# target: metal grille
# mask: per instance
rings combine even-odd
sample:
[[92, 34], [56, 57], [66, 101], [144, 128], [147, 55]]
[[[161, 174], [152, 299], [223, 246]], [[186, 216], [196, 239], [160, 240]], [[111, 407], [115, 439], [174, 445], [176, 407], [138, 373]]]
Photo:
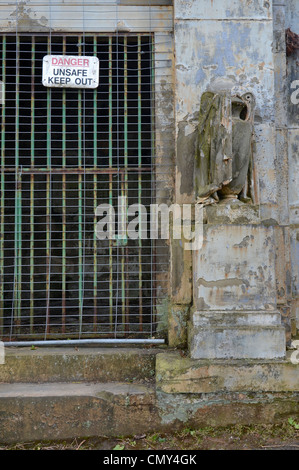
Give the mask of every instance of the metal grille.
[[[95, 233], [96, 216], [94, 211], [99, 204], [109, 203], [117, 208], [118, 196], [127, 196], [128, 204], [140, 203], [147, 207], [154, 201], [155, 178], [153, 96], [154, 92], [153, 35], [131, 35], [23, 35], [5, 35], [1, 36], [2, 80], [5, 85], [5, 103], [2, 107], [1, 146], [0, 327], [0, 338], [9, 341], [19, 339], [95, 338], [151, 337], [156, 331], [156, 263], [154, 242], [150, 240], [97, 240]], [[96, 55], [100, 62], [99, 86], [96, 90], [78, 89], [50, 89], [42, 86], [42, 57], [48, 54], [81, 55]]]

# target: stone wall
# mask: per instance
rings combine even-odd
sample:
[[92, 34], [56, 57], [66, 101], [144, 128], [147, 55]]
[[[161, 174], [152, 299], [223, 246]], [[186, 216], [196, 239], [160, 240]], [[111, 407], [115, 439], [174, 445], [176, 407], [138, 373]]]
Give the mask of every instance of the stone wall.
[[[298, 196], [296, 181], [297, 126], [298, 116], [288, 97], [290, 73], [294, 68], [295, 58], [286, 60], [285, 28], [290, 27], [297, 28], [299, 9], [299, 2], [295, 0], [289, 3], [258, 0], [253, 2], [220, 0], [206, 1], [174, 0], [174, 29], [176, 88], [176, 203], [194, 203], [193, 169], [198, 127], [198, 118], [201, 97], [204, 92], [227, 89], [246, 90], [254, 95], [256, 106], [254, 120], [252, 190], [254, 200], [237, 208], [239, 216], [238, 223], [232, 216], [231, 209], [227, 219], [227, 208], [218, 204], [218, 210], [211, 207], [207, 209], [207, 222], [205, 242], [200, 252], [194, 255], [193, 264], [184, 251], [183, 243], [179, 248], [174, 241], [172, 251], [173, 287], [178, 295], [173, 300], [180, 311], [189, 309], [191, 313], [190, 337], [194, 347], [196, 341], [192, 333], [203, 313], [210, 318], [217, 310], [235, 312], [235, 320], [243, 317], [243, 310], [254, 310], [257, 315], [255, 325], [267, 331], [265, 312], [279, 314], [279, 319], [275, 326], [280, 332], [272, 341], [280, 343], [278, 357], [285, 346], [284, 339], [281, 334], [281, 323], [288, 346], [291, 341], [291, 330], [295, 333], [295, 318], [297, 303], [298, 260], [296, 207]], [[231, 242], [241, 229], [243, 235], [237, 243], [242, 251], [242, 265], [236, 264]], [[182, 288], [193, 266], [193, 291], [189, 296], [184, 294], [190, 290]], [[231, 318], [223, 315], [221, 319], [221, 327], [229, 325]], [[198, 281], [205, 292], [203, 304], [198, 293]], [[229, 268], [221, 267], [219, 259], [231, 262]], [[248, 342], [264, 341], [253, 334]], [[238, 286], [232, 284], [232, 279], [243, 279]], [[264, 269], [268, 269], [266, 278], [261, 273]], [[247, 319], [246, 327], [252, 326], [251, 320]], [[271, 260], [267, 255], [269, 248], [272, 253]], [[270, 291], [272, 302], [266, 301]], [[248, 237], [250, 248], [250, 254], [246, 242]], [[254, 293], [256, 286], [259, 292], [257, 297]], [[180, 279], [174, 273], [181, 272]]]
[[[292, 277], [292, 317], [297, 319], [297, 328], [299, 328], [299, 299], [298, 295], [299, 289], [299, 274], [298, 270], [299, 262], [299, 231], [298, 227], [299, 221], [299, 194], [298, 190], [299, 180], [299, 160], [298, 156], [299, 142], [299, 121], [298, 104], [292, 103], [291, 98], [292, 93], [296, 90], [291, 87], [294, 81], [299, 80], [298, 65], [299, 51], [297, 50], [287, 58], [287, 79], [286, 83], [287, 93], [287, 97], [286, 101], [287, 105], [288, 141], [288, 173], [289, 177], [288, 194], [289, 203], [290, 223], [291, 255]], [[295, 34], [299, 34], [298, 18], [299, 16], [299, 4], [298, 0], [291, 0], [287, 3], [286, 10], [286, 28], [290, 28]]]

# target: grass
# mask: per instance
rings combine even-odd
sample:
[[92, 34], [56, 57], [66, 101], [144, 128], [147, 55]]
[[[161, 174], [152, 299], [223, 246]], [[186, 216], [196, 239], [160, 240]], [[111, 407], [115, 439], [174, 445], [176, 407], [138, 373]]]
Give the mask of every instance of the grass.
[[37, 442], [18, 443], [13, 445], [0, 445], [0, 450], [117, 450], [122, 451], [133, 450], [224, 450], [283, 449], [299, 449], [299, 427], [297, 421], [293, 418], [289, 418], [287, 421], [280, 424], [266, 425], [236, 425], [228, 427], [209, 427], [197, 429], [187, 427], [178, 431], [166, 433], [155, 433], [125, 437], [114, 438], [106, 437], [83, 438], [66, 441], [59, 441]]

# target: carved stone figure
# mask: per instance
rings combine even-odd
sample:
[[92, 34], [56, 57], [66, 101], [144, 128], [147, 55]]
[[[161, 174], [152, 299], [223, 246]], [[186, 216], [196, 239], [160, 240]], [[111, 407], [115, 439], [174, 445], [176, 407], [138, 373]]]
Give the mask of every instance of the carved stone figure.
[[238, 96], [231, 96], [230, 92], [207, 92], [202, 95], [199, 116], [198, 136], [194, 172], [194, 185], [197, 202], [202, 203], [216, 202], [221, 198], [237, 198], [247, 184], [248, 169], [251, 161], [254, 111], [255, 100], [252, 94], [248, 93]]

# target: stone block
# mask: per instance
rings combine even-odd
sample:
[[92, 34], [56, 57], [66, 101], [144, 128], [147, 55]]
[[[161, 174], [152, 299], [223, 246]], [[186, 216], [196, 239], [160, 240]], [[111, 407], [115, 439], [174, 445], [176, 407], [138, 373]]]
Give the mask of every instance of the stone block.
[[272, 1], [268, 1], [266, 2], [263, 0], [240, 2], [240, 0], [213, 0], [213, 2], [194, 0], [174, 0], [175, 8], [175, 19], [207, 19], [205, 18], [214, 19], [259, 19], [271, 19], [272, 13]]
[[281, 326], [230, 326], [218, 326], [196, 327], [191, 323], [189, 334], [189, 349], [192, 358], [197, 359], [205, 358], [210, 359], [275, 359], [284, 358], [286, 349], [285, 334], [285, 329]]
[[236, 392], [242, 393], [263, 392], [299, 392], [299, 370], [298, 365], [292, 364], [289, 357], [291, 353], [288, 353], [286, 360], [276, 361], [245, 361], [197, 360], [187, 357], [183, 357], [177, 352], [172, 351], [160, 353], [156, 357], [156, 382], [157, 390], [165, 393], [178, 394], [199, 394], [218, 393], [223, 392], [227, 393]]
[[194, 252], [194, 303], [197, 310], [276, 310], [275, 261], [275, 250], [273, 240], [273, 231], [271, 227], [248, 225], [218, 225], [212, 226], [207, 224], [204, 231], [204, 241], [201, 250]]
[[204, 241], [201, 249], [194, 253], [194, 311], [189, 324], [189, 345], [191, 357], [195, 359], [203, 358], [214, 359], [276, 359], [285, 357], [286, 343], [286, 334], [285, 329], [281, 324], [281, 316], [276, 307], [276, 285], [274, 232], [273, 227], [266, 227], [259, 225], [206, 225], [204, 232]]
[[[214, 82], [219, 79], [230, 79], [238, 86], [244, 87], [248, 92], [252, 92], [256, 100], [256, 115], [263, 124], [274, 120], [274, 91], [273, 42], [273, 25], [271, 21], [226, 21], [208, 20], [200, 21], [191, 19], [187, 21], [175, 21], [176, 80], [177, 104], [176, 110], [177, 122], [183, 122], [188, 116], [188, 121], [194, 119], [194, 115], [200, 108], [201, 94], [210, 89]], [[192, 125], [185, 127], [185, 135], [192, 133], [194, 129]]]

